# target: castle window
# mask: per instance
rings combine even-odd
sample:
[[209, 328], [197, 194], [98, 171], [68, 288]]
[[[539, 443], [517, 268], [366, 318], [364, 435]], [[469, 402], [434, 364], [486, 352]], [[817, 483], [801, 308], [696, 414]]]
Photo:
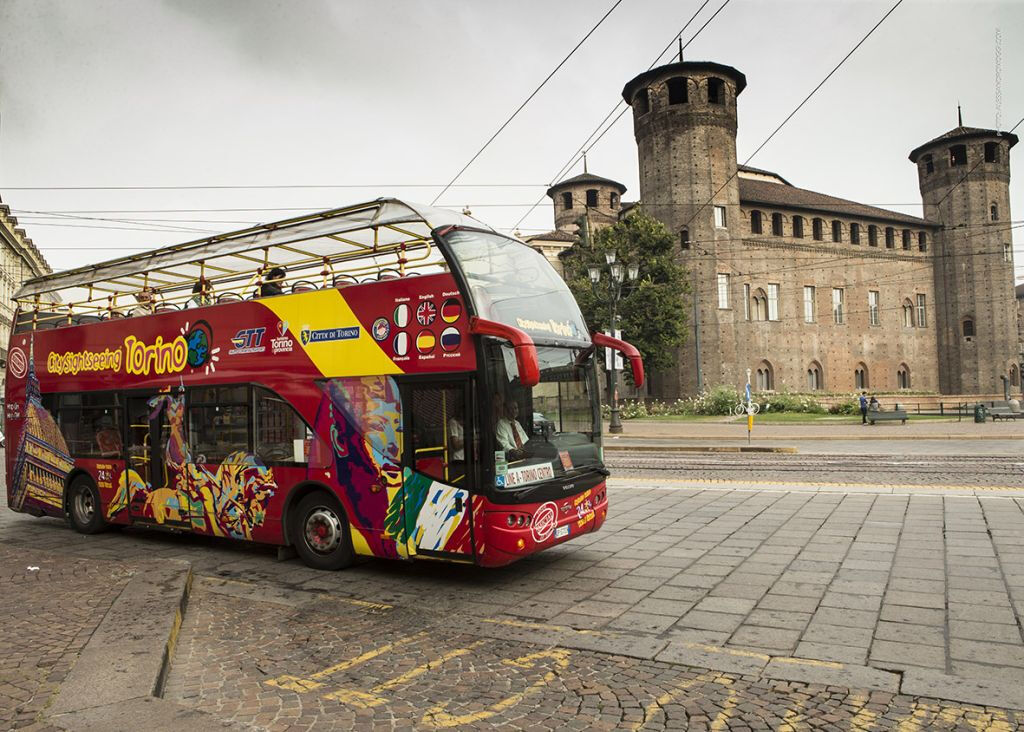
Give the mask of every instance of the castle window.
[[962, 323], [962, 332], [964, 337], [967, 338], [973, 337], [975, 334], [975, 328], [973, 319], [969, 318], [965, 318]]
[[772, 213], [772, 234], [775, 236], [783, 236], [783, 219], [781, 213]]
[[743, 285], [743, 298], [744, 302], [743, 306], [744, 312], [744, 319], [748, 322], [751, 318], [750, 301], [751, 291], [751, 287], [749, 283]]
[[801, 238], [804, 236], [803, 217], [799, 216], [792, 216], [792, 224], [793, 236], [796, 238]]
[[994, 222], [999, 220], [998, 206], [993, 202], [990, 207], [990, 220]]
[[910, 389], [910, 378], [909, 367], [905, 364], [901, 364], [897, 371], [897, 384], [899, 389]]
[[858, 389], [865, 389], [869, 388], [869, 376], [867, 366], [863, 363], [859, 363], [855, 369], [855, 387]]
[[573, 197], [572, 193], [567, 191], [562, 193], [562, 201], [564, 209], [573, 209]]
[[927, 234], [923, 231], [918, 233], [918, 248], [920, 252], [927, 252], [928, 247], [927, 244]]
[[812, 222], [812, 231], [813, 239], [817, 241], [823, 240], [823, 220], [819, 218], [815, 218]]
[[934, 163], [933, 156], [930, 154], [923, 156], [923, 163], [924, 161], [926, 175], [934, 173]]
[[767, 296], [762, 288], [758, 288], [753, 297], [754, 320], [759, 321], [766, 321], [768, 318], [768, 304]]
[[718, 309], [729, 309], [729, 274], [725, 273], [717, 273]]
[[821, 390], [824, 386], [822, 376], [822, 369], [820, 365], [817, 361], [812, 361], [807, 370], [807, 377], [808, 389], [812, 391]]
[[646, 115], [650, 110], [649, 92], [647, 88], [643, 88], [638, 91], [633, 100], [633, 106], [636, 111], [637, 116]]
[[965, 145], [959, 144], [961, 145], [955, 145], [949, 148], [951, 166], [962, 166], [967, 164], [967, 151]]
[[832, 220], [832, 242], [838, 243], [842, 241], [842, 223], [838, 220]]
[[926, 302], [926, 294], [916, 294], [916, 302], [917, 326], [922, 328], [927, 327]]
[[880, 325], [879, 308], [879, 291], [868, 291], [868, 302], [869, 324], [872, 326], [876, 326]]
[[893, 227], [886, 227], [885, 232], [885, 236], [886, 248], [894, 248], [895, 244], [895, 231]]
[[987, 163], [994, 163], [999, 162], [999, 150], [998, 143], [994, 142], [986, 142], [984, 146], [984, 161]]
[[832, 288], [832, 307], [834, 323], [837, 324], [844, 324], [844, 290], [841, 288]]
[[757, 391], [772, 391], [774, 388], [773, 368], [769, 362], [765, 360], [760, 363], [756, 371], [756, 387]]
[[768, 305], [767, 319], [771, 321], [779, 321], [779, 284], [768, 284], [768, 292], [767, 307]]
[[804, 322], [811, 323], [815, 322], [815, 286], [804, 286], [803, 289], [804, 311]]
[[715, 228], [726, 228], [726, 209], [724, 206], [714, 205], [714, 224]]
[[756, 234], [763, 234], [762, 219], [762, 213], [756, 210], [750, 212], [750, 221], [751, 233]]
[[708, 103], [715, 104], [725, 104], [725, 85], [723, 80], [713, 77], [709, 77], [707, 81]]
[[1019, 373], [1016, 365], [1012, 364], [1009, 369], [1009, 376], [1011, 385], [1015, 386], [1019, 386]]
[[586, 206], [590, 208], [596, 208], [598, 205], [598, 189], [588, 189], [586, 192]]
[[860, 244], [860, 225], [856, 223], [850, 223], [850, 238], [851, 244], [858, 245]]
[[609, 204], [610, 208], [614, 209], [618, 207], [619, 201], [619, 194], [615, 192], [611, 192], [609, 198]]
[[1008, 243], [1003, 243], [1003, 261], [1008, 263], [1012, 263], [1012, 245]]
[[691, 245], [688, 229], [682, 229], [680, 232], [680, 244], [682, 250], [689, 250]]
[[911, 249], [911, 233], [909, 229], [904, 229], [902, 232], [902, 246], [903, 250], [910, 251]]
[[668, 94], [668, 101], [670, 105], [683, 104], [688, 102], [688, 79], [685, 77], [677, 77], [667, 80]]
[[913, 305], [909, 299], [906, 299], [903, 304], [902, 310], [903, 320], [903, 326], [907, 328], [912, 328], [914, 325], [914, 316], [913, 318], [914, 310]]
[[868, 225], [868, 240], [869, 246], [876, 247], [878, 246], [877, 230], [877, 226], [873, 225]]

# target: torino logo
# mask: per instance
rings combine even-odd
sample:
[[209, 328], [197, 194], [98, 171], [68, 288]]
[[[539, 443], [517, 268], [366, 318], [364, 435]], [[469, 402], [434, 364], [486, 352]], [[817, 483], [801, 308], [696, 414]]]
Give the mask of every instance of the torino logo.
[[182, 334], [172, 340], [165, 343], [162, 336], [158, 336], [153, 344], [148, 345], [132, 336], [127, 336], [124, 341], [125, 349], [125, 366], [127, 374], [148, 375], [152, 372], [159, 375], [182, 372], [187, 364], [188, 354], [188, 342]]

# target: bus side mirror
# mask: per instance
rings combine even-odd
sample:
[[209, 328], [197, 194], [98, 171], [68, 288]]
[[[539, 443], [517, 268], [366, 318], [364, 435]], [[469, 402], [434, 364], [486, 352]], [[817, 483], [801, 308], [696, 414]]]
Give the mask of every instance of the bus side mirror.
[[636, 347], [622, 340], [611, 337], [601, 332], [594, 332], [592, 335], [592, 340], [594, 344], [619, 351], [629, 360], [631, 368], [634, 384], [638, 387], [643, 385], [645, 373], [641, 356]]
[[537, 385], [540, 379], [538, 355], [531, 337], [526, 333], [518, 328], [475, 316], [470, 319], [470, 334], [492, 336], [511, 342], [513, 346], [521, 385], [525, 387], [531, 387]]

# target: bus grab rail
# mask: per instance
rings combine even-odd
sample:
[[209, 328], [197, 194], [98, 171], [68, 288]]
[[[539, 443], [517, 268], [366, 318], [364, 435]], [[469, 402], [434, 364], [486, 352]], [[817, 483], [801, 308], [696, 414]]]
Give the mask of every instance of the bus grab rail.
[[613, 349], [619, 351], [629, 360], [632, 372], [634, 384], [638, 387], [642, 385], [644, 381], [644, 369], [641, 355], [636, 347], [622, 340], [607, 335], [601, 332], [594, 332], [592, 335], [592, 340], [595, 345]]
[[537, 385], [540, 379], [538, 355], [532, 338], [526, 333], [518, 328], [475, 316], [470, 318], [469, 330], [471, 334], [497, 337], [509, 341], [513, 346], [521, 384], [528, 387]]

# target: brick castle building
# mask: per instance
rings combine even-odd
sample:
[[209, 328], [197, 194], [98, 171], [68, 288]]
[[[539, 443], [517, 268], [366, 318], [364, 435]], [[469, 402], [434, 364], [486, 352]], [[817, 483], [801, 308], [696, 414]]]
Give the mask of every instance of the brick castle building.
[[[736, 68], [710, 62], [678, 62], [649, 70], [626, 83], [622, 96], [631, 106], [639, 155], [640, 205], [678, 237], [678, 257], [692, 275], [690, 335], [672, 371], [651, 375], [651, 395], [669, 399], [723, 384], [742, 385], [750, 368], [754, 388], [797, 391], [910, 390], [955, 394], [1002, 393], [1004, 381], [1021, 386], [1009, 203], [1009, 156], [1018, 136], [1005, 132], [960, 126], [914, 149], [908, 157], [917, 167], [924, 208], [924, 219], [795, 187], [778, 174], [739, 165], [736, 154], [737, 100], [747, 81]], [[556, 231], [529, 238], [548, 257], [569, 246], [581, 214], [596, 228], [613, 223], [637, 204], [622, 204], [624, 185], [586, 173], [552, 186]]]

